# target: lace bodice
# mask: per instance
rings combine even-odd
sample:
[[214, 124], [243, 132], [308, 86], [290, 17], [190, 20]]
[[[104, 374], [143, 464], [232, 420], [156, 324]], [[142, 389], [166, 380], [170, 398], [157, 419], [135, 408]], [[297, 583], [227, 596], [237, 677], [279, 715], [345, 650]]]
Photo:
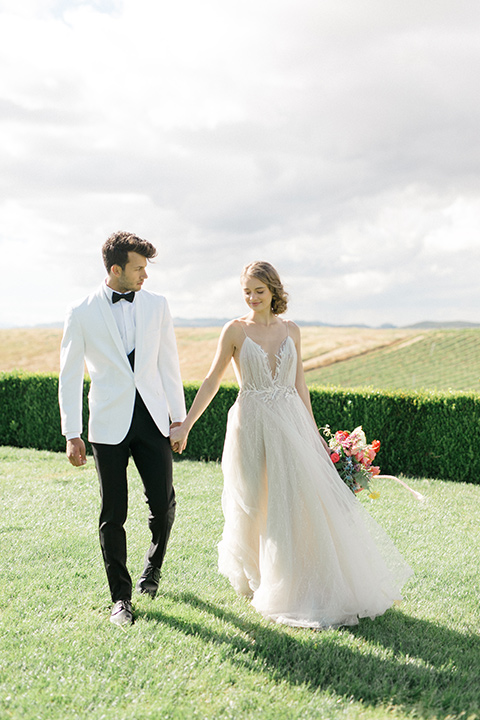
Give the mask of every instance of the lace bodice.
[[242, 394], [250, 391], [272, 392], [281, 389], [295, 390], [297, 355], [294, 340], [288, 335], [281, 344], [277, 353], [275, 371], [272, 372], [267, 354], [261, 346], [246, 335], [245, 340], [241, 348], [239, 360], [241, 375], [240, 381]]

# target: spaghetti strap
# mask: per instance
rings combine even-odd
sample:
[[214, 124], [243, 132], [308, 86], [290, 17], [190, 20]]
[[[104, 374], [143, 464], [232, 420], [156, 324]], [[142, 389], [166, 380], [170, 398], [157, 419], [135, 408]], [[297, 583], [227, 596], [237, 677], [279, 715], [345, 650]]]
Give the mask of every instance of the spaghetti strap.
[[240, 324], [243, 330], [245, 337], [249, 337], [246, 332], [244, 325], [244, 324], [239, 318], [238, 321]]
[[[285, 326], [286, 330], [286, 336], [284, 340], [285, 340], [290, 336], [289, 333], [289, 324], [288, 320], [285, 320], [281, 319], [281, 323]], [[247, 333], [245, 328], [245, 324], [241, 319], [237, 319], [243, 330], [245, 337], [251, 339], [249, 335]]]

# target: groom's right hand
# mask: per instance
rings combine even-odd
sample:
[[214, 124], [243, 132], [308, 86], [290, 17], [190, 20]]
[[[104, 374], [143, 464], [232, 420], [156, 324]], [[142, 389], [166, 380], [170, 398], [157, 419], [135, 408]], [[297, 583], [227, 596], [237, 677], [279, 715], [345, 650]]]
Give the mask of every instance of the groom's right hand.
[[86, 456], [86, 450], [85, 445], [82, 439], [80, 437], [67, 440], [66, 451], [67, 457], [70, 463], [74, 466], [81, 466], [85, 465], [87, 461]]

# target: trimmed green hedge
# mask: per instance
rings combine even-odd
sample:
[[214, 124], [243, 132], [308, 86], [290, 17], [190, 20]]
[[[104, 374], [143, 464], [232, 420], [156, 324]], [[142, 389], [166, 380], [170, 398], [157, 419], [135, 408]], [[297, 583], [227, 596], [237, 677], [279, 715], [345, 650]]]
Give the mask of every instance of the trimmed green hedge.
[[381, 449], [377, 459], [382, 473], [396, 475], [401, 473], [413, 477], [426, 477], [475, 483], [480, 483], [480, 396], [475, 394], [426, 391], [421, 392], [325, 389], [319, 387], [311, 390], [313, 412], [319, 425], [329, 424], [333, 430], [343, 429], [351, 430], [358, 425], [362, 425], [368, 440], [380, 439]]
[[[65, 451], [65, 440], [61, 433], [61, 425], [58, 401], [58, 375], [50, 374], [34, 374], [19, 372], [0, 373], [0, 445], [6, 445], [56, 451]], [[84, 385], [84, 435], [86, 439], [86, 427], [88, 416], [88, 405], [87, 398], [89, 387], [88, 379]]]
[[[379, 439], [382, 444], [378, 460], [382, 473], [480, 483], [480, 395], [462, 393], [413, 392], [333, 389], [314, 387], [310, 389], [314, 414], [320, 427], [329, 423], [332, 430], [344, 429], [351, 430], [358, 425], [362, 425], [368, 440]], [[58, 451], [64, 451], [65, 441], [61, 434], [57, 396], [58, 376], [52, 375], [17, 373], [0, 373], [0, 444]], [[191, 431], [187, 448], [182, 457], [198, 460], [217, 460], [221, 458], [228, 411], [237, 396], [238, 387], [232, 383], [222, 385], [216, 397]], [[189, 408], [199, 387], [199, 383], [184, 383], [186, 401]], [[87, 396], [89, 384], [86, 380], [84, 394], [84, 438], [88, 414]]]
[[[187, 447], [181, 457], [198, 460], [219, 460], [222, 454], [228, 414], [229, 409], [234, 403], [238, 393], [238, 386], [233, 383], [226, 383], [221, 385], [220, 389], [212, 402], [207, 408], [197, 422], [189, 435]], [[184, 383], [184, 390], [187, 409], [190, 407], [199, 388], [201, 383]]]

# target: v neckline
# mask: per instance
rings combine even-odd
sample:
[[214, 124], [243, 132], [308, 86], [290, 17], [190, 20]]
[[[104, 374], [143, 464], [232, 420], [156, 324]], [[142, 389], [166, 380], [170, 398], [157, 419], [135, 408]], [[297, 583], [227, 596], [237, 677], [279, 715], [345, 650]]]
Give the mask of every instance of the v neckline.
[[[277, 377], [282, 353], [290, 336], [291, 335], [287, 334], [280, 344], [278, 349], [274, 356], [275, 360], [275, 365], [273, 369], [270, 362], [270, 357], [267, 352], [260, 343], [258, 343], [245, 333], [246, 339], [251, 341], [255, 346], [259, 348], [266, 362], [266, 365], [272, 380], [275, 381]], [[243, 344], [242, 347], [243, 350]]]

